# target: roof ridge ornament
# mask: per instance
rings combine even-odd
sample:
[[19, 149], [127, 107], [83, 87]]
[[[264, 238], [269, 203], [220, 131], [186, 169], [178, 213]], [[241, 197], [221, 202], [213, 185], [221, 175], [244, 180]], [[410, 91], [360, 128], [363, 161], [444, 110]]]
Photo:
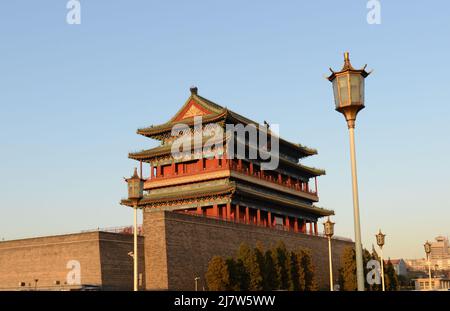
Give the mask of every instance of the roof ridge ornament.
[[344, 54], [344, 65], [341, 71], [348, 70], [354, 70], [354, 69], [351, 64], [349, 56], [349, 52], [347, 50]]
[[353, 72], [361, 74], [364, 78], [365, 78], [373, 72], [373, 70], [367, 71], [366, 72], [367, 64], [364, 65], [363, 68], [359, 69], [355, 69], [352, 65], [350, 61], [349, 52], [345, 52], [344, 55], [344, 63], [342, 69], [339, 71], [335, 71], [330, 67], [329, 69], [331, 73], [332, 74], [326, 77], [331, 82], [335, 79], [337, 75], [342, 74], [346, 72]]
[[198, 95], [198, 87], [194, 86], [191, 86], [190, 89], [191, 95]]

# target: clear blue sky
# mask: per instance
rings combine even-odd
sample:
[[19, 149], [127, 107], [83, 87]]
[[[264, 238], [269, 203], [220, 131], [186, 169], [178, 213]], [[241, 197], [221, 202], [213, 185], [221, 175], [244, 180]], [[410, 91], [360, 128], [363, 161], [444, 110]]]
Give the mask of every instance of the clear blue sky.
[[357, 148], [363, 242], [369, 250], [379, 227], [387, 234], [386, 255], [393, 257], [423, 257], [423, 242], [436, 236], [449, 234], [450, 146], [450, 87], [449, 83], [450, 25], [448, 1], [382, 1], [382, 25], [369, 25], [366, 21], [366, 1], [214, 1], [116, 1], [96, 0], [82, 1], [82, 25], [66, 25], [66, 0], [16, 1], [0, 2], [0, 175], [0, 236], [6, 239], [69, 232], [83, 229], [131, 224], [133, 212], [117, 203], [127, 193], [122, 177], [130, 174], [135, 163], [127, 158], [127, 152], [154, 146], [154, 142], [134, 134], [137, 128], [167, 121], [186, 100], [191, 85], [198, 85], [200, 94], [255, 120], [280, 124], [281, 136], [318, 149], [320, 154], [304, 163], [326, 169], [327, 175], [319, 179], [320, 206], [336, 210], [336, 230], [339, 235], [353, 237], [353, 224], [350, 171], [347, 130], [343, 117], [334, 111], [331, 86], [323, 77], [331, 66], [339, 70], [343, 60], [342, 52], [349, 50], [353, 65], [376, 69], [366, 82], [366, 109], [361, 112], [357, 125]]

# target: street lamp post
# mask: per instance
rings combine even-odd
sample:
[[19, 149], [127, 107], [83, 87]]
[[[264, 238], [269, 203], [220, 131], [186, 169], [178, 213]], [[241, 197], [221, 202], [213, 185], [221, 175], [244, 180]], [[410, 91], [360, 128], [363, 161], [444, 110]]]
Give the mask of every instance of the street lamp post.
[[378, 231], [380, 232], [376, 235], [377, 245], [379, 246], [380, 250], [380, 257], [381, 273], [382, 287], [382, 291], [385, 291], [385, 286], [384, 271], [384, 267], [383, 252], [382, 247], [384, 246], [385, 242], [385, 237], [386, 235], [381, 232], [381, 230]]
[[331, 243], [331, 239], [334, 234], [334, 223], [330, 221], [329, 216], [328, 219], [323, 225], [324, 225], [324, 233], [326, 237], [327, 235], [328, 241], [329, 258], [330, 286], [330, 291], [333, 291], [333, 280], [332, 261]]
[[428, 241], [426, 241], [426, 243], [424, 245], [425, 252], [427, 257], [428, 266], [429, 274], [429, 289], [432, 290], [433, 286], [432, 288], [431, 269], [431, 263], [430, 259], [431, 247], [431, 243]]
[[351, 64], [348, 51], [344, 55], [344, 65], [340, 72], [335, 72], [330, 67], [331, 74], [327, 79], [332, 82], [336, 108], [335, 109], [344, 115], [348, 125], [350, 140], [350, 153], [351, 159], [352, 181], [353, 202], [355, 241], [356, 260], [357, 272], [357, 286], [359, 291], [364, 291], [364, 273], [362, 251], [361, 235], [359, 209], [358, 186], [357, 180], [356, 157], [354, 137], [354, 132], [356, 117], [359, 111], [364, 108], [364, 80], [370, 73], [365, 70], [366, 66], [361, 69], [354, 69]]
[[198, 276], [194, 278], [195, 284], [195, 291], [198, 291], [198, 281], [200, 280], [200, 276], [199, 278]]
[[138, 205], [139, 201], [143, 198], [143, 180], [137, 173], [137, 168], [135, 168], [133, 176], [130, 178], [126, 179], [128, 186], [128, 199], [133, 202], [134, 216], [134, 240], [133, 245], [134, 243], [133, 260], [133, 285], [134, 291], [138, 291], [138, 252], [137, 233], [138, 229], [137, 222], [137, 213]]

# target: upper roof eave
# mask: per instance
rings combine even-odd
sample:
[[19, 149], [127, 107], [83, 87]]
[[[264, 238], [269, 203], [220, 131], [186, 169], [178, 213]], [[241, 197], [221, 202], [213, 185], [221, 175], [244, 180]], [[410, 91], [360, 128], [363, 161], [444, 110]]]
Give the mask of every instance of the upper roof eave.
[[[138, 129], [137, 134], [160, 140], [159, 136], [170, 132], [175, 124], [183, 123], [189, 126], [194, 124], [194, 117], [192, 117], [177, 121], [177, 119], [189, 104], [193, 100], [212, 113], [202, 116], [202, 122], [207, 123], [222, 120], [236, 121], [245, 124], [253, 124], [259, 128], [260, 124], [237, 113], [225, 107], [219, 105], [208, 99], [196, 94], [191, 94], [182, 107], [178, 111], [168, 122], [158, 125]], [[278, 137], [281, 144], [288, 146], [299, 152], [299, 157], [301, 158], [318, 154], [317, 150], [298, 143], [294, 143], [279, 137]], [[269, 135], [273, 134], [269, 127]]]

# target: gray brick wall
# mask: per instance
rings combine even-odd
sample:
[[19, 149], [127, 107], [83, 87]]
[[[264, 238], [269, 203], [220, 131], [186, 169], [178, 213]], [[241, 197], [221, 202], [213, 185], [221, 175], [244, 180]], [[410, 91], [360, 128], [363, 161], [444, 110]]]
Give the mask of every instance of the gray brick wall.
[[[200, 288], [204, 285], [204, 277], [209, 259], [214, 255], [227, 256], [233, 256], [242, 241], [254, 246], [258, 241], [269, 247], [282, 240], [290, 250], [302, 247], [311, 249], [319, 287], [326, 290], [329, 286], [328, 246], [326, 238], [241, 224], [237, 224], [224, 221], [170, 212], [144, 212], [144, 223], [146, 258], [147, 289], [193, 290], [196, 276], [201, 277]], [[337, 280], [338, 270], [341, 265], [342, 250], [348, 246], [353, 246], [352, 242], [337, 240], [333, 240], [332, 244], [333, 256], [334, 279]]]

